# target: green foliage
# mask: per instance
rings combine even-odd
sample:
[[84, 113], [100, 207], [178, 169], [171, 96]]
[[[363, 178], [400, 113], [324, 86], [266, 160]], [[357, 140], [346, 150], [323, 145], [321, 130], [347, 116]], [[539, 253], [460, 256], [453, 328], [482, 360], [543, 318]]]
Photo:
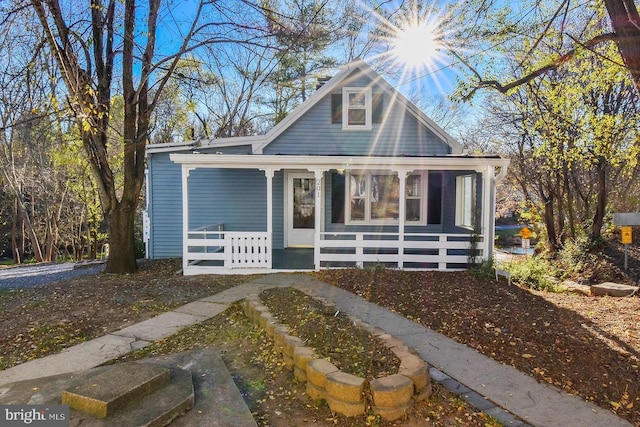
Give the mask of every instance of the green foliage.
[[500, 265], [500, 268], [507, 270], [511, 273], [512, 281], [516, 282], [523, 286], [537, 290], [541, 290], [553, 292], [558, 292], [560, 289], [553, 277], [553, 266], [549, 261], [541, 257], [531, 257], [527, 259], [509, 262]]
[[136, 259], [140, 259], [145, 257], [145, 251], [146, 247], [144, 242], [140, 240], [136, 240], [134, 243], [134, 247], [135, 251]]
[[473, 275], [480, 278], [490, 278], [494, 277], [494, 260], [486, 260], [481, 263], [476, 264], [469, 270]]

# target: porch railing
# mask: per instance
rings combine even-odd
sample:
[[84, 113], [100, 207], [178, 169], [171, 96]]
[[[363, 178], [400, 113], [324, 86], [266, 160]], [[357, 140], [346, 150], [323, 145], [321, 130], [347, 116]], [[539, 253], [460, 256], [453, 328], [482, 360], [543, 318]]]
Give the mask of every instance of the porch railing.
[[250, 232], [224, 231], [222, 225], [213, 225], [188, 232], [185, 255], [184, 265], [195, 265], [211, 267], [220, 267], [228, 269], [239, 268], [270, 268], [272, 264], [271, 238], [268, 232]]
[[[345, 267], [364, 267], [378, 265], [409, 270], [440, 270], [466, 268], [470, 262], [481, 260], [485, 257], [482, 248], [483, 236], [462, 234], [405, 233], [402, 242], [399, 233], [334, 232], [324, 232], [320, 234], [319, 256], [320, 268]], [[196, 267], [214, 267], [227, 269], [258, 268], [270, 269], [272, 265], [272, 239], [268, 232], [236, 232], [224, 231], [222, 226], [216, 225], [188, 232], [185, 255], [185, 266]]]
[[441, 234], [405, 233], [403, 242], [398, 233], [375, 233], [349, 232], [337, 233], [325, 232], [321, 234], [319, 259], [321, 268], [338, 267], [360, 267], [379, 264], [395, 268], [412, 269], [437, 269], [442, 270], [454, 268], [462, 268], [472, 261], [482, 259], [484, 255], [480, 244], [483, 240], [483, 236], [472, 236], [468, 234]]

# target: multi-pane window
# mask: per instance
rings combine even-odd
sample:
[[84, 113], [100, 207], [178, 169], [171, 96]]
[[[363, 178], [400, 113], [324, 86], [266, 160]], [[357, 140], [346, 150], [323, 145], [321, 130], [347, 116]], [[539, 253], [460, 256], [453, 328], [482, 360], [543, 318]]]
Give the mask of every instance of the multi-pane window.
[[[399, 218], [400, 190], [400, 181], [398, 175], [375, 173], [354, 173], [348, 175], [347, 203], [348, 209], [347, 222], [352, 223], [397, 223]], [[418, 224], [424, 222], [424, 177], [420, 175], [411, 175], [407, 178], [406, 195], [406, 222]]]
[[372, 221], [383, 220], [397, 220], [399, 216], [399, 180], [398, 176], [392, 175], [371, 175], [370, 210], [370, 217]]
[[372, 92], [370, 88], [343, 88], [343, 117], [342, 122], [344, 130], [370, 130], [372, 125]]
[[422, 217], [422, 197], [423, 193], [422, 182], [422, 175], [411, 175], [407, 177], [406, 188], [406, 222], [420, 222]]
[[366, 210], [368, 185], [367, 180], [368, 175], [364, 174], [360, 175], [356, 174], [352, 174], [349, 181], [350, 185], [349, 191], [350, 197], [350, 212], [349, 219], [352, 221], [366, 221]]

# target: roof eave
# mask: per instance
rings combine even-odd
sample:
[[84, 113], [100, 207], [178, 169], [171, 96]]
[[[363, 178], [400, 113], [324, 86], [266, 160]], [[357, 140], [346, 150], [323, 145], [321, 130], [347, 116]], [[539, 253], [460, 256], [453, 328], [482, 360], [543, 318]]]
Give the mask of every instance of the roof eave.
[[276, 170], [296, 168], [317, 169], [344, 169], [348, 170], [361, 169], [422, 169], [429, 167], [444, 169], [480, 169], [490, 166], [500, 167], [509, 165], [509, 159], [489, 156], [460, 156], [418, 157], [383, 157], [361, 156], [310, 156], [288, 155], [261, 155], [257, 156], [247, 155], [201, 154], [176, 154], [171, 154], [170, 159], [175, 162], [193, 167], [241, 169], [272, 169]]

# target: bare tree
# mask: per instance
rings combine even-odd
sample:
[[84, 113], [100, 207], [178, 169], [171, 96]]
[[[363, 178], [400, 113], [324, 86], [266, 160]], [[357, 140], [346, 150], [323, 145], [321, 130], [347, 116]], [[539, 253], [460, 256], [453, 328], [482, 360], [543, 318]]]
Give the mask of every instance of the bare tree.
[[[127, 273], [136, 270], [134, 243], [134, 223], [144, 177], [144, 150], [150, 134], [151, 116], [158, 103], [164, 88], [184, 55], [202, 46], [222, 42], [258, 43], [257, 35], [250, 30], [251, 13], [258, 7], [246, 2], [213, 2], [201, 1], [193, 5], [192, 21], [188, 24], [170, 28], [159, 19], [163, 3], [159, 0], [138, 1], [132, 0], [91, 0], [86, 8], [79, 8], [76, 2], [57, 0], [29, 0], [37, 15], [48, 47], [56, 61], [67, 90], [69, 107], [74, 117], [95, 178], [103, 212], [108, 226], [111, 249], [106, 271], [114, 273]], [[119, 88], [122, 92], [124, 107], [122, 145], [124, 153], [122, 180], [119, 180], [108, 151], [111, 103], [114, 93]], [[167, 40], [162, 51], [157, 52], [158, 30], [162, 24], [164, 34], [181, 34], [177, 39]], [[162, 15], [173, 18], [173, 11], [169, 4]]]

